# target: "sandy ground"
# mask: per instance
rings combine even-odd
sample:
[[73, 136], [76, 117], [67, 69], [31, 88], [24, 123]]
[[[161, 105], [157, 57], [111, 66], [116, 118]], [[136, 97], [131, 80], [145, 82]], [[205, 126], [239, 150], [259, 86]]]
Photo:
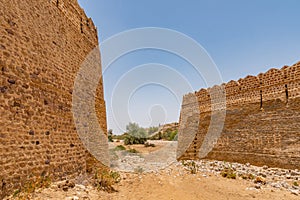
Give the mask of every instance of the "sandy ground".
[[164, 200], [246, 200], [250, 199], [269, 200], [299, 200], [300, 196], [297, 196], [285, 190], [263, 187], [260, 189], [253, 189], [254, 184], [250, 181], [239, 179], [235, 180], [223, 178], [219, 175], [204, 173], [191, 174], [190, 172], [183, 169], [182, 167], [173, 165], [169, 168], [158, 173], [142, 173], [138, 174], [128, 173], [121, 173], [122, 177], [122, 181], [114, 186], [118, 191], [110, 194], [102, 191], [99, 191], [89, 186], [83, 190], [76, 187], [66, 192], [54, 186], [35, 193], [31, 199], [39, 200], [54, 199], [88, 199], [95, 200], [99, 199], [108, 200], [151, 200], [155, 199]]
[[[110, 193], [100, 191], [88, 185], [82, 185], [78, 184], [73, 188], [69, 188], [67, 192], [58, 187], [58, 183], [54, 183], [48, 188], [36, 191], [29, 199], [40, 200], [78, 200], [82, 199], [89, 200], [164, 200], [248, 200], [252, 199], [267, 200], [300, 200], [300, 195], [293, 194], [285, 189], [281, 188], [275, 188], [268, 185], [262, 185], [260, 189], [255, 189], [253, 180], [244, 180], [240, 178], [234, 180], [221, 177], [220, 174], [199, 171], [195, 174], [193, 174], [177, 161], [164, 169], [153, 172], [145, 173], [138, 173], [120, 172], [121, 177], [121, 181], [113, 186], [118, 192]], [[140, 152], [147, 153], [158, 150], [164, 146], [165, 142], [161, 143], [157, 142], [155, 147], [146, 148], [142, 145], [126, 146], [126, 148], [134, 148]], [[123, 143], [114, 143], [112, 148]]]
[[160, 175], [151, 174], [143, 175], [129, 175], [130, 178], [124, 180], [115, 187], [120, 192], [113, 194], [104, 194], [102, 198], [105, 199], [117, 199], [148, 200], [152, 199], [169, 200], [223, 200], [227, 199], [229, 200], [260, 199], [271, 200], [300, 199], [300, 197], [292, 194], [290, 192], [268, 188], [257, 190], [253, 188], [253, 183], [243, 180], [233, 180], [214, 175], [209, 174], [204, 177], [203, 174], [191, 175], [193, 174], [187, 174], [177, 177], [178, 171], [173, 169], [169, 176], [167, 172]]

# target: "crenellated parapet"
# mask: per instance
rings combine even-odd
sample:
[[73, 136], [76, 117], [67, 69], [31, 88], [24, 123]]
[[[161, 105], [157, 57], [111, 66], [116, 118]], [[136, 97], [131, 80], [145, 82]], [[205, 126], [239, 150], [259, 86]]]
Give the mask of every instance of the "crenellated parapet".
[[273, 68], [264, 73], [260, 73], [258, 76], [249, 75], [236, 81], [232, 80], [227, 83], [223, 83], [222, 85], [216, 85], [210, 88], [204, 89], [203, 88], [193, 94], [188, 94], [183, 98], [186, 98], [185, 102], [189, 102], [188, 98], [196, 95], [198, 99], [199, 108], [202, 114], [203, 113], [224, 108], [222, 105], [223, 96], [226, 95], [226, 107], [235, 106], [233, 105], [251, 103], [258, 104], [262, 104], [259, 106], [263, 107], [263, 102], [279, 99], [287, 102], [288, 98], [292, 98], [300, 96], [299, 84], [300, 80], [300, 62], [292, 66], [285, 66], [281, 69], [277, 69]]

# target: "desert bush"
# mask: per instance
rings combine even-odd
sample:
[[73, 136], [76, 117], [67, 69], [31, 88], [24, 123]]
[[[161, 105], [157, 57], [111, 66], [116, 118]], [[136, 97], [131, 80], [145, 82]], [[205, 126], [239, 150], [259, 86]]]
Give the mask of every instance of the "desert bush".
[[155, 147], [155, 144], [147, 142], [143, 145], [146, 147]]
[[14, 191], [13, 196], [14, 198], [23, 199], [30, 199], [30, 197], [34, 191], [35, 192], [38, 189], [43, 188], [47, 188], [51, 185], [51, 181], [50, 177], [46, 176], [41, 176], [33, 180], [31, 180], [25, 183], [21, 188]]
[[114, 150], [119, 151], [127, 150], [126, 149], [123, 145], [119, 145], [115, 147]]
[[220, 176], [231, 179], [236, 179], [237, 176], [235, 171], [231, 168], [229, 167], [230, 168], [226, 168], [222, 170], [220, 174], [222, 175]]
[[243, 174], [242, 173], [241, 178], [246, 180], [250, 179], [252, 180], [256, 177], [252, 174]]
[[298, 182], [294, 181], [296, 182], [293, 182], [293, 185], [298, 187], [299, 186]]
[[126, 151], [130, 152], [128, 153], [140, 153], [135, 149], [130, 149]]
[[182, 165], [186, 167], [187, 167], [187, 168], [190, 172], [192, 174], [196, 174], [198, 170], [198, 168], [197, 164], [193, 161], [182, 161]]
[[106, 169], [107, 170], [96, 171], [94, 179], [95, 180], [94, 184], [95, 186], [98, 190], [102, 190], [110, 193], [118, 191], [113, 188], [113, 186], [114, 184], [120, 182], [121, 178], [120, 174], [117, 172]]

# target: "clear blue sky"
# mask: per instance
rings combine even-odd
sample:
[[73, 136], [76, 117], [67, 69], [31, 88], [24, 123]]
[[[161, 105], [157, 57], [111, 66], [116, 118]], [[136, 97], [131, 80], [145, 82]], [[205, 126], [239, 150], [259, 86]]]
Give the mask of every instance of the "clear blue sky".
[[[300, 60], [300, 0], [294, 0], [192, 0], [153, 0], [149, 1], [133, 0], [126, 1], [122, 0], [79, 0], [80, 5], [84, 8], [88, 16], [92, 18], [99, 31], [100, 43], [117, 33], [134, 28], [149, 27], [159, 27], [172, 29], [181, 32], [194, 39], [206, 49], [216, 64], [224, 81], [237, 80], [249, 74], [256, 75], [267, 70], [272, 67], [280, 68], [284, 65], [290, 65]], [[156, 50], [141, 50], [124, 56], [111, 65], [109, 69], [104, 73], [104, 79], [105, 99], [107, 103], [108, 127], [119, 133], [125, 128], [126, 119], [119, 123], [122, 130], [118, 129], [112, 115], [111, 106], [111, 101], [116, 82], [131, 69], [139, 65], [150, 63], [158, 63], [166, 65], [182, 74], [189, 82], [194, 90], [198, 90], [202, 87], [206, 87], [201, 77], [195, 75], [187, 62], [169, 53]], [[179, 116], [180, 103], [168, 88], [164, 88], [158, 85], [148, 85], [137, 90], [124, 105], [128, 107], [128, 111], [133, 121], [137, 122], [143, 126], [154, 125], [165, 122], [177, 121]]]

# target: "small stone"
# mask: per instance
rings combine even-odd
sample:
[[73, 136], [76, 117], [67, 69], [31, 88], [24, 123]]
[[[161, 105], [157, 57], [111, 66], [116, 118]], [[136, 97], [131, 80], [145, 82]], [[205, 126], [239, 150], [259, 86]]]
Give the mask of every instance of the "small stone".
[[283, 182], [282, 181], [281, 186], [287, 189], [289, 188], [289, 184], [285, 182]]
[[24, 88], [27, 89], [29, 88], [29, 85], [25, 84], [21, 86]]
[[14, 32], [10, 29], [5, 29], [7, 32], [8, 33], [12, 35], [14, 35]]
[[278, 183], [271, 183], [271, 186], [275, 188], [280, 188], [282, 186]]
[[46, 161], [45, 159], [45, 164], [48, 164], [46, 165], [50, 164], [50, 160], [48, 158]]
[[74, 199], [72, 200], [79, 200], [79, 197], [75, 196], [71, 197]]
[[9, 82], [7, 83], [14, 84], [16, 83], [16, 81], [12, 79], [8, 79], [7, 81]]
[[266, 178], [268, 176], [264, 173], [260, 172], [259, 174], [258, 172], [258, 175], [263, 177]]
[[267, 170], [268, 168], [267, 164], [266, 166], [265, 164], [263, 167], [264, 170]]
[[34, 135], [34, 131], [32, 130], [30, 130], [29, 133], [29, 135]]
[[260, 184], [256, 184], [254, 187], [257, 189], [261, 189], [261, 185]]
[[0, 91], [3, 93], [5, 93], [7, 90], [8, 89], [7, 86], [2, 86], [4, 87], [0, 87]]
[[0, 44], [0, 48], [1, 50], [5, 50], [6, 48], [4, 45]]
[[75, 187], [75, 183], [71, 181], [66, 185], [70, 188], [74, 188]]
[[257, 176], [254, 182], [255, 183], [267, 184], [266, 183], [266, 179], [260, 176]]
[[80, 184], [76, 184], [76, 188], [78, 188], [82, 190], [85, 190], [87, 188], [85, 186]]
[[293, 194], [297, 196], [299, 195], [299, 191], [298, 190], [290, 189], [289, 191]]
[[62, 188], [62, 190], [66, 192], [66, 190], [67, 192], [69, 187], [66, 185], [65, 184]]
[[291, 175], [294, 176], [300, 176], [300, 173], [295, 170], [296, 171], [291, 171]]
[[250, 163], [246, 163], [246, 165], [245, 163], [246, 167], [250, 167]]

